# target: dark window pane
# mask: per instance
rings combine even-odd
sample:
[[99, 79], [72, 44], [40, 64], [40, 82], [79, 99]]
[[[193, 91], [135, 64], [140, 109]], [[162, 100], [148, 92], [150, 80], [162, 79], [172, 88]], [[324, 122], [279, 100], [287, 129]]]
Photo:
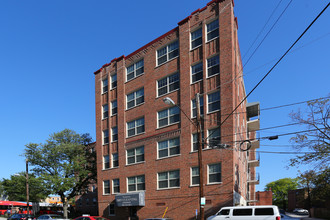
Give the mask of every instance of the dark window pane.
[[233, 216], [251, 216], [252, 214], [252, 209], [234, 209], [233, 212]]

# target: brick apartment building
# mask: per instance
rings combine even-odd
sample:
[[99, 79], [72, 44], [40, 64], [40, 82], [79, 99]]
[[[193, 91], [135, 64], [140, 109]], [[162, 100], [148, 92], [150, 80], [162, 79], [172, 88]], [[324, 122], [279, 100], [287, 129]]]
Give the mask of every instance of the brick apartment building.
[[[249, 151], [239, 151], [242, 141], [255, 138], [255, 130], [259, 130], [259, 103], [249, 104], [245, 102], [220, 126], [221, 122], [226, 118], [245, 96], [245, 89], [241, 70], [242, 66], [237, 35], [237, 21], [233, 13], [234, 2], [230, 0], [213, 0], [203, 8], [195, 11], [185, 19], [179, 22], [177, 27], [130, 54], [116, 58], [95, 72], [96, 126], [96, 141], [98, 180], [98, 202], [99, 214], [112, 219], [133, 219], [137, 216], [141, 219], [162, 216], [167, 209], [165, 217], [183, 220], [196, 218], [196, 210], [199, 210], [199, 182], [196, 125], [196, 93], [200, 94], [202, 121], [203, 143], [202, 160], [205, 199], [205, 216], [214, 214], [221, 206], [255, 204], [255, 185], [259, 182], [254, 168], [260, 164], [254, 149], [258, 147], [258, 141], [254, 140]], [[169, 106], [162, 100], [168, 96], [177, 104]], [[231, 146], [225, 149], [212, 149], [213, 145], [226, 144]]]

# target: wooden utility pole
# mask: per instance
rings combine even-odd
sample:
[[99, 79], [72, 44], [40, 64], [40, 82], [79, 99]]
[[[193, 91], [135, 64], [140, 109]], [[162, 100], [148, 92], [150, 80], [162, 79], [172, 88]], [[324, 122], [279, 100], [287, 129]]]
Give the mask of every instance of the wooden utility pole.
[[204, 220], [204, 208], [205, 202], [204, 193], [203, 174], [202, 154], [202, 129], [201, 124], [200, 105], [200, 95], [198, 92], [196, 95], [196, 102], [197, 122], [197, 136], [198, 150], [198, 154], [199, 174], [199, 195], [200, 215], [200, 220]]

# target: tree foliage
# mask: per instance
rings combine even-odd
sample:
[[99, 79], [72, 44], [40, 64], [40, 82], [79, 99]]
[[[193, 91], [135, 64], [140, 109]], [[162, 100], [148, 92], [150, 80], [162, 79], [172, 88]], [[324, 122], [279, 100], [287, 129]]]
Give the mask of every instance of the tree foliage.
[[298, 177], [301, 189], [302, 188], [306, 188], [308, 193], [308, 197], [307, 201], [308, 207], [324, 207], [325, 203], [329, 200], [330, 196], [330, 168], [328, 168], [323, 170], [319, 171], [310, 170], [303, 173]]
[[[20, 172], [22, 173], [16, 174], [11, 176], [10, 179], [4, 179], [0, 182], [1, 188], [1, 194], [8, 196], [8, 199], [12, 201], [26, 201], [26, 173], [24, 172]], [[47, 188], [43, 187], [43, 181], [41, 178], [37, 178], [34, 174], [29, 174], [28, 178], [29, 188], [29, 201], [32, 202], [38, 202], [47, 197], [50, 193], [50, 192]]]
[[309, 130], [307, 132], [296, 134], [296, 137], [291, 138], [291, 142], [295, 144], [296, 150], [301, 151], [309, 151], [292, 159], [291, 160], [290, 166], [297, 166], [301, 164], [306, 164], [313, 165], [317, 169], [326, 169], [330, 164], [330, 126], [329, 122], [330, 114], [330, 98], [326, 99], [321, 99], [313, 101], [308, 102], [307, 107], [307, 112], [303, 114], [301, 111], [291, 113], [290, 116], [294, 121], [299, 123], [307, 128]]
[[265, 190], [271, 190], [273, 193], [273, 204], [278, 206], [284, 209], [286, 209], [287, 205], [287, 199], [288, 191], [297, 189], [298, 185], [298, 179], [296, 178], [284, 178], [269, 183], [266, 185]]
[[25, 146], [25, 155], [29, 162], [33, 167], [32, 171], [33, 171], [35, 175], [43, 179], [45, 185], [50, 190], [52, 194], [56, 194], [60, 196], [63, 203], [64, 213], [65, 217], [67, 217], [67, 201], [79, 194], [81, 190], [86, 188], [90, 181], [96, 181], [96, 175], [95, 152], [90, 148], [91, 138], [88, 134], [84, 134], [80, 135], [70, 129], [66, 129], [60, 132], [51, 134], [44, 144], [39, 144], [31, 143]]

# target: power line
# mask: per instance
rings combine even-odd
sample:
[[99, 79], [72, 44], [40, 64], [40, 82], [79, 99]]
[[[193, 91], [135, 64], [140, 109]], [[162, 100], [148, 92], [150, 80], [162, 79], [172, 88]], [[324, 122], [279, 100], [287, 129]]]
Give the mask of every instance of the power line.
[[255, 151], [258, 153], [264, 153], [279, 154], [323, 154], [325, 153], [330, 154], [330, 152], [281, 152], [265, 151]]
[[260, 30], [255, 39], [251, 45], [248, 49], [246, 53], [243, 55], [242, 59], [244, 59], [244, 58], [248, 53], [252, 47], [263, 31], [267, 25], [273, 15], [281, 3], [283, 1], [281, 0], [280, 1], [272, 12], [268, 19], [261, 30]]
[[[303, 32], [289, 48], [282, 56], [273, 66], [264, 76], [257, 84], [243, 99], [235, 108], [224, 120], [222, 123], [221, 121], [220, 128], [228, 119], [238, 108], [251, 94], [264, 80], [273, 70], [281, 61], [288, 53], [294, 46], [305, 34], [310, 28], [317, 20], [323, 13], [328, 7], [330, 4], [329, 2], [327, 5], [317, 16]], [[205, 139], [209, 138], [212, 134], [211, 134]], [[214, 130], [213, 134], [215, 132]]]

